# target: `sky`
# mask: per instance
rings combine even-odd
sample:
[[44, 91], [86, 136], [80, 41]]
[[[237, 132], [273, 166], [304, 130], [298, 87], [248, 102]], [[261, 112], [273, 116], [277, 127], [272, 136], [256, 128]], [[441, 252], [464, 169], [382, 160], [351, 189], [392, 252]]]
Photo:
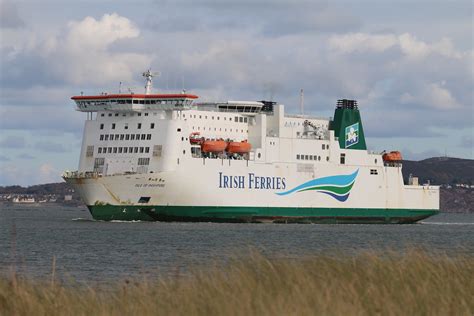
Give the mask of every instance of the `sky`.
[[0, 0], [0, 185], [28, 185], [60, 181], [63, 170], [77, 170], [85, 115], [76, 111], [70, 97], [82, 93], [117, 92], [121, 81], [124, 89], [139, 93], [144, 91], [142, 72], [149, 68], [162, 74], [154, 80], [154, 92], [186, 91], [199, 95], [201, 101], [250, 100], [272, 99], [286, 105], [286, 112], [299, 113], [299, 91], [304, 88], [305, 114], [327, 117], [332, 116], [337, 99], [346, 98], [358, 100], [369, 150], [400, 150], [405, 159], [419, 160], [435, 156], [445, 156], [474, 159], [474, 122], [473, 95], [474, 86], [473, 5], [470, 0], [362, 0], [356, 1], [222, 0], [218, 1], [162, 0]]

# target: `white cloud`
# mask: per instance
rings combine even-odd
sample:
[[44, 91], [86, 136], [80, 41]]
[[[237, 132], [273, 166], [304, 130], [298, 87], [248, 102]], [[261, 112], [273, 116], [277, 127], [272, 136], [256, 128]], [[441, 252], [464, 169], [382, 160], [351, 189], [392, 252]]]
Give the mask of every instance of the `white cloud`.
[[[104, 15], [99, 21], [89, 16], [78, 22], [70, 22], [68, 26], [68, 32], [64, 38], [60, 38], [56, 45], [50, 44], [51, 65], [58, 77], [63, 76], [69, 82], [76, 84], [103, 84], [113, 81], [131, 80], [138, 69], [145, 69], [149, 67], [151, 61], [151, 57], [143, 54], [133, 53], [114, 52], [110, 45], [120, 40], [134, 38], [140, 34], [139, 29], [128, 19], [114, 13]], [[55, 45], [58, 49], [52, 49]]]
[[428, 107], [436, 108], [442, 110], [447, 110], [454, 109], [462, 107], [452, 95], [448, 89], [444, 87], [444, 82], [441, 83], [431, 83], [425, 84], [414, 92], [416, 94], [406, 93], [402, 94], [400, 98], [401, 103], [406, 104], [420, 104], [424, 105]]
[[457, 52], [450, 39], [445, 37], [438, 41], [430, 44], [419, 40], [413, 35], [409, 33], [404, 33], [399, 35], [391, 34], [350, 33], [347, 34], [330, 36], [329, 45], [333, 50], [344, 54], [348, 54], [356, 52], [362, 52], [381, 53], [386, 51], [391, 48], [396, 47], [400, 50], [402, 54], [409, 58], [419, 59], [425, 57], [430, 54], [437, 54], [451, 58], [462, 58], [466, 53]]
[[392, 47], [397, 44], [397, 37], [391, 34], [383, 35], [375, 35], [364, 33], [350, 33], [348, 34], [331, 36], [329, 40], [329, 46], [333, 49], [337, 51], [342, 53], [365, 52], [374, 52], [379, 53], [384, 51]]

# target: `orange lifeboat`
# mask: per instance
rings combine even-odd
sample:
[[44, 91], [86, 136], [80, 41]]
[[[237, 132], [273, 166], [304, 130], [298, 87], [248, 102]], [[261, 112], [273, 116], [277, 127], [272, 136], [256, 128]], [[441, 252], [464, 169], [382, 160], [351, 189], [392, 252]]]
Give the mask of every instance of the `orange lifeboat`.
[[222, 152], [226, 149], [228, 143], [223, 140], [206, 140], [202, 142], [201, 147], [201, 151], [206, 153], [209, 152], [213, 153]]
[[392, 152], [383, 154], [382, 159], [383, 157], [383, 161], [391, 162], [395, 162], [400, 161], [402, 160], [402, 156], [400, 152], [398, 151], [390, 151]]
[[237, 153], [241, 154], [250, 152], [251, 148], [251, 144], [247, 142], [247, 140], [240, 142], [229, 142], [227, 146], [226, 151], [230, 153]]

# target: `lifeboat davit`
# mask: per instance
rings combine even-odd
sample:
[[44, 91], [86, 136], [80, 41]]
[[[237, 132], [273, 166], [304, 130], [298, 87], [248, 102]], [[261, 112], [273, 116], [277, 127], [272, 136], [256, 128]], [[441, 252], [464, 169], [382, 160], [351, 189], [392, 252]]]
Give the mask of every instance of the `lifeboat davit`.
[[397, 162], [402, 160], [402, 156], [400, 152], [398, 151], [390, 151], [392, 152], [383, 154], [382, 159], [383, 157], [383, 161], [393, 162]]
[[245, 140], [246, 141], [238, 142], [229, 142], [227, 146], [226, 151], [230, 153], [237, 153], [241, 154], [250, 152], [251, 148], [251, 144], [249, 143]]
[[200, 137], [200, 133], [198, 132], [194, 132], [189, 136], [189, 140], [191, 144], [201, 144], [202, 142], [202, 138]]
[[228, 143], [223, 140], [206, 140], [202, 142], [201, 147], [201, 151], [204, 152], [209, 152], [213, 153], [222, 152], [226, 149]]

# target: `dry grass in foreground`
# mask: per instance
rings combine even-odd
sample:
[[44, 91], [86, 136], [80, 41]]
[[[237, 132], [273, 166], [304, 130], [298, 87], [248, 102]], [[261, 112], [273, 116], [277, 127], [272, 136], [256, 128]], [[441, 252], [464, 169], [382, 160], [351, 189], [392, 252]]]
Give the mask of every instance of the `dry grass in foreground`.
[[0, 278], [0, 315], [199, 315], [423, 315], [474, 315], [474, 256], [449, 257], [445, 255], [431, 255], [414, 250], [402, 255], [394, 253], [385, 254], [367, 253], [355, 257], [341, 256], [319, 256], [302, 259], [269, 259], [257, 253], [230, 263], [197, 270], [186, 276], [150, 281], [145, 280], [119, 283], [106, 289], [93, 286], [52, 284], [48, 282], [35, 282], [16, 277]]

